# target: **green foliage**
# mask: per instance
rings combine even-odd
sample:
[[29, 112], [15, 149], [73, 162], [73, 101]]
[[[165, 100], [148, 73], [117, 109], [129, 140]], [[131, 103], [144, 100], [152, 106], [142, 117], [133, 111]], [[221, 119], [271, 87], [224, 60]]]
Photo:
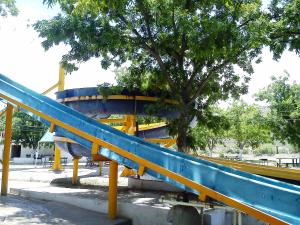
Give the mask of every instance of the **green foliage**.
[[[15, 144], [19, 144], [25, 147], [27, 147], [35, 149], [38, 147], [38, 142], [47, 130], [47, 127], [40, 122], [23, 112], [15, 112], [13, 116], [12, 139], [12, 140]], [[5, 117], [1, 119], [0, 128], [2, 130], [6, 129], [5, 128]]]
[[254, 154], [257, 155], [272, 155], [276, 153], [276, 150], [274, 145], [270, 144], [264, 144], [260, 146], [256, 149], [255, 148]]
[[121, 93], [124, 89], [123, 87], [119, 86], [112, 85], [109, 83], [104, 83], [99, 85], [98, 86], [98, 90], [99, 94], [101, 94], [102, 95], [104, 99], [108, 97], [110, 95], [117, 95], [121, 94]]
[[271, 13], [272, 23], [270, 27], [269, 37], [269, 41], [268, 45], [270, 45], [271, 49], [274, 53], [274, 58], [279, 59], [282, 53], [285, 49], [294, 50], [300, 56], [300, 25], [299, 27], [300, 19], [300, 0], [273, 0], [269, 8]]
[[300, 85], [295, 83], [290, 84], [288, 80], [289, 78], [287, 74], [277, 79], [274, 76], [272, 79], [272, 83], [266, 88], [261, 91], [257, 96], [258, 100], [265, 101], [268, 103], [270, 110], [268, 116], [268, 122], [272, 132], [274, 138], [283, 142], [287, 141], [295, 146], [299, 149], [300, 145]]
[[242, 150], [243, 150], [245, 146], [250, 146], [253, 150], [263, 143], [267, 143], [271, 141], [270, 131], [262, 112], [257, 105], [249, 105], [242, 101], [236, 101], [228, 108], [227, 113], [230, 123], [230, 128], [228, 132], [228, 137], [234, 139], [237, 143], [237, 147]]
[[4, 16], [4, 17], [10, 14], [11, 15], [16, 16], [18, 14], [18, 10], [15, 4], [16, 4], [16, 1], [14, 0], [0, 0], [0, 16]]
[[[178, 101], [177, 108], [180, 114], [179, 118], [170, 122], [178, 135], [177, 143], [180, 151], [187, 151], [187, 144], [188, 134], [192, 134], [188, 125], [196, 115], [199, 121], [203, 118], [206, 108], [220, 100], [225, 100], [231, 96], [236, 97], [246, 92], [250, 74], [253, 72], [251, 61], [259, 55], [264, 44], [269, 20], [268, 15], [261, 11], [261, 0], [220, 1], [222, 0], [204, 1], [177, 0], [173, 1], [143, 0], [102, 1], [84, 0], [43, 0], [49, 7], [57, 3], [61, 6], [62, 13], [48, 20], [39, 21], [33, 26], [43, 39], [42, 45], [46, 50], [60, 43], [64, 43], [70, 46], [70, 51], [62, 57], [62, 62], [67, 70], [76, 70], [75, 62], [82, 62], [94, 57], [100, 58], [102, 67], [106, 69], [112, 65], [119, 67], [126, 62], [130, 62], [127, 76], [139, 88], [143, 88], [143, 81], [147, 81], [149, 86], [155, 90], [160, 88], [172, 92], [172, 97]], [[233, 67], [240, 67], [245, 73], [239, 75]]]
[[195, 139], [196, 147], [203, 149], [208, 148], [211, 153], [214, 148], [215, 148], [217, 144], [224, 144], [224, 140], [226, 137], [226, 131], [229, 129], [230, 125], [228, 120], [226, 116], [225, 115], [224, 111], [219, 108], [214, 107], [210, 116], [211, 117], [207, 117], [208, 120], [204, 123], [200, 121], [197, 125], [193, 130], [193, 135]]

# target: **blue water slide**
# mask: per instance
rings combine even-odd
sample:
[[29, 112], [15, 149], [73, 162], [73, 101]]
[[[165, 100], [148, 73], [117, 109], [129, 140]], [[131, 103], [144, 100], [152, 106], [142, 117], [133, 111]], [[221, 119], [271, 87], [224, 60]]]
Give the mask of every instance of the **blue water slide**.
[[[217, 164], [200, 159], [195, 158], [182, 153], [173, 151], [145, 141], [137, 137], [127, 135], [107, 125], [97, 122], [74, 110], [47, 97], [41, 95], [17, 83], [0, 74], [0, 96], [10, 102], [17, 104], [23, 104], [30, 108], [73, 127], [78, 128], [82, 131], [88, 134], [120, 148], [139, 157], [162, 167], [172, 172], [204, 186], [229, 198], [275, 217], [290, 224], [300, 224], [300, 187], [271, 179], [251, 174], [233, 169]], [[90, 141], [79, 136], [57, 125], [55, 129], [56, 134], [70, 138], [86, 148], [91, 150], [92, 144]], [[126, 166], [137, 169], [139, 165], [133, 161], [104, 148], [100, 148], [99, 153]], [[191, 189], [169, 178], [164, 176], [153, 170], [146, 168], [145, 172], [155, 177], [175, 185], [195, 194], [199, 194], [197, 190]], [[49, 121], [43, 120], [48, 125], [50, 125]]]

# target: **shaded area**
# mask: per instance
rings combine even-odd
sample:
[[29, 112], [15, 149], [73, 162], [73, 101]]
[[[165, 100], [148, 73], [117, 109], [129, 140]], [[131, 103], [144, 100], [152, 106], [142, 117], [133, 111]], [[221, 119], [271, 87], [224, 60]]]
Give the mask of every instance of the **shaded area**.
[[129, 219], [124, 219], [110, 220], [107, 216], [103, 214], [64, 204], [50, 201], [44, 201], [23, 199], [18, 197], [12, 196], [6, 197], [0, 197], [0, 223], [4, 225], [20, 225], [18, 224], [26, 225], [33, 225], [37, 224], [42, 225], [50, 224], [73, 225], [80, 225], [84, 224], [95, 225], [101, 224], [106, 225], [130, 225], [131, 223]]

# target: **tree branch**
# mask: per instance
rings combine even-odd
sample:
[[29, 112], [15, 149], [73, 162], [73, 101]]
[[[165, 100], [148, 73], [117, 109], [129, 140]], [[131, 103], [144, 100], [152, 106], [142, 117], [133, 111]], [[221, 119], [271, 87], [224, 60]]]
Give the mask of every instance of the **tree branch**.
[[216, 71], [220, 70], [221, 68], [225, 66], [230, 62], [232, 58], [239, 55], [244, 51], [247, 49], [247, 43], [243, 48], [231, 57], [230, 57], [225, 60], [220, 64], [214, 67], [209, 71], [206, 73], [207, 75], [203, 80], [199, 86], [197, 90], [194, 95], [193, 95], [188, 103], [188, 105], [192, 104], [200, 94], [203, 90], [210, 79], [212, 78]]
[[[155, 46], [152, 47], [147, 44], [144, 37], [132, 26], [132, 32], [140, 39], [140, 43], [142, 46], [142, 48], [149, 52], [152, 57], [156, 60], [161, 70], [165, 75], [169, 84], [171, 89], [174, 90], [175, 90], [175, 84], [167, 70], [167, 69], [159, 54], [155, 48], [154, 48]], [[119, 17], [125, 24], [129, 25], [129, 23], [123, 15], [119, 15]]]

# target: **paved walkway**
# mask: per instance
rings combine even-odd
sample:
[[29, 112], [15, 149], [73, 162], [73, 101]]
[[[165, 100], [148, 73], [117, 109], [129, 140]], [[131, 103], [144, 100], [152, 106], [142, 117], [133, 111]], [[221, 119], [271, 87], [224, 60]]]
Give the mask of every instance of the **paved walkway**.
[[[71, 207], [75, 206], [98, 213], [107, 215], [108, 197], [108, 166], [104, 166], [103, 171], [103, 176], [99, 177], [99, 172], [97, 167], [87, 168], [81, 165], [79, 169], [80, 185], [76, 186], [71, 185], [72, 169], [71, 165], [67, 166], [61, 173], [54, 173], [49, 168], [35, 167], [31, 165], [25, 166], [11, 165], [9, 177], [9, 186], [11, 193], [15, 196], [23, 197], [27, 199], [38, 199], [50, 204], [67, 204]], [[131, 218], [134, 225], [165, 225], [169, 223], [166, 220], [171, 205], [166, 205], [159, 202], [160, 197], [173, 194], [160, 191], [151, 191], [133, 190], [128, 188], [128, 179], [119, 177], [118, 182], [118, 216], [125, 218]], [[122, 171], [123, 167], [119, 166], [119, 175]], [[98, 224], [103, 224], [101, 219]]]
[[55, 224], [64, 225], [129, 225], [132, 223], [128, 220], [122, 219], [112, 220], [108, 219], [106, 215], [76, 207], [65, 204], [55, 202], [51, 201], [47, 201], [31, 200], [13, 196], [3, 197], [3, 195], [0, 199], [0, 224], [5, 225], [53, 225]]

